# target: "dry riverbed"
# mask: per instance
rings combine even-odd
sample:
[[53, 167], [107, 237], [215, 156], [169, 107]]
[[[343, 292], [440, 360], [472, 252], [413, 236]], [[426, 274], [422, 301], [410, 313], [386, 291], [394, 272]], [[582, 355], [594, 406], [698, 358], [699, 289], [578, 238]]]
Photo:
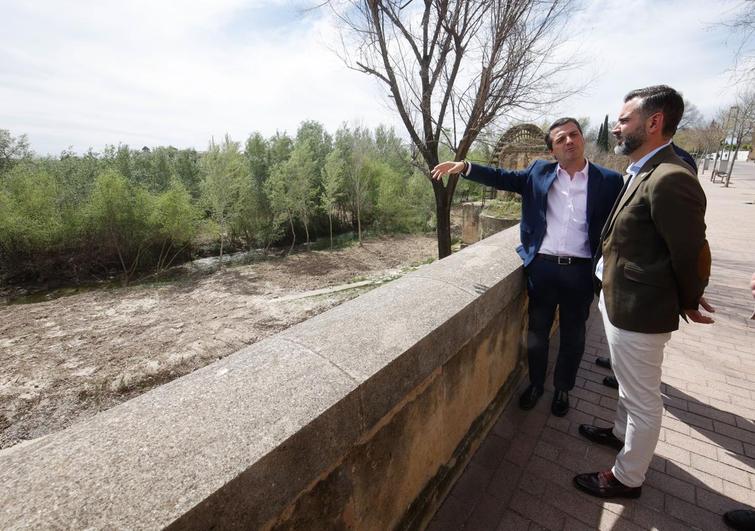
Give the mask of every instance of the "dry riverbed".
[[333, 251], [300, 252], [284, 258], [272, 258], [247, 265], [231, 267], [211, 275], [191, 276], [168, 283], [98, 290], [33, 304], [0, 306], [0, 449], [57, 431], [234, 352], [239, 349], [344, 302], [437, 256], [435, 237], [409, 236], [369, 239], [363, 247], [353, 246]]

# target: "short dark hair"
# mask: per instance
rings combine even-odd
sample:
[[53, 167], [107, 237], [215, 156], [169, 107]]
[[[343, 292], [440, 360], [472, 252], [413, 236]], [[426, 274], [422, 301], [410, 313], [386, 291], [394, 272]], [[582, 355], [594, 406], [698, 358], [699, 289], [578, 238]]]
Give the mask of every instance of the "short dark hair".
[[564, 117], [558, 119], [551, 124], [548, 130], [545, 135], [545, 142], [548, 149], [552, 151], [552, 140], [550, 136], [551, 131], [556, 128], [570, 123], [574, 123], [582, 136], [583, 132], [579, 123], [576, 119], [569, 117]]
[[684, 101], [682, 95], [674, 89], [666, 85], [658, 85], [634, 90], [628, 93], [624, 99], [625, 103], [636, 98], [640, 99], [639, 109], [646, 118], [658, 112], [662, 112], [664, 116], [662, 134], [667, 137], [671, 137], [675, 134], [684, 112]]

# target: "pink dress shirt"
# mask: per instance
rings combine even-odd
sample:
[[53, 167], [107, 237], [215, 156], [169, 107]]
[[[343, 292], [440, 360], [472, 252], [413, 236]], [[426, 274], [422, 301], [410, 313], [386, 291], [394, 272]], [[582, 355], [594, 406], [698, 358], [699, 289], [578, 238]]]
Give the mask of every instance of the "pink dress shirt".
[[587, 160], [584, 168], [574, 174], [573, 178], [558, 164], [556, 177], [548, 192], [546, 218], [546, 232], [538, 253], [562, 256], [589, 258], [592, 256], [589, 245], [588, 230], [586, 214], [588, 171], [589, 163]]

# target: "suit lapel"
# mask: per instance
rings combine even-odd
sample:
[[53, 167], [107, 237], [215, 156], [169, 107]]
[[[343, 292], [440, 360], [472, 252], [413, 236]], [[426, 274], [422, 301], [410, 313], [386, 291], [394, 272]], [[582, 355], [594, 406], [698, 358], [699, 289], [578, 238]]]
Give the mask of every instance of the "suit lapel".
[[673, 153], [671, 146], [666, 146], [649, 159], [640, 169], [640, 172], [634, 177], [629, 185], [624, 192], [618, 199], [606, 225], [603, 235], [607, 235], [611, 230], [618, 214], [626, 205], [630, 200], [637, 190], [642, 182], [648, 178], [656, 167], [665, 159], [668, 153]]
[[602, 183], [602, 176], [594, 166], [588, 162], [588, 178], [587, 187], [586, 210], [586, 219], [589, 226], [591, 220], [595, 209], [595, 205], [598, 200], [600, 190]]
[[542, 182], [542, 190], [541, 205], [542, 209], [543, 219], [545, 219], [545, 214], [547, 210], [547, 198], [550, 187], [552, 186], [557, 176], [558, 165], [554, 163], [553, 170], [546, 175]]
[[601, 239], [605, 238], [613, 224], [613, 220], [617, 211], [619, 203], [621, 202], [624, 195], [627, 190], [629, 184], [630, 174], [623, 175], [624, 184], [618, 196], [615, 201], [613, 206], [601, 232]]

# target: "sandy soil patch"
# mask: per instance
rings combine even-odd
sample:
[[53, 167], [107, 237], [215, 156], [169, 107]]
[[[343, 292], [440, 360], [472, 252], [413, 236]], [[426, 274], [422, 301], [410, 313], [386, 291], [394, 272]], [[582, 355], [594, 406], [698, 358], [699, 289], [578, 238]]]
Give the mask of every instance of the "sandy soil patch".
[[[344, 302], [377, 285], [364, 280], [379, 282], [395, 277], [437, 256], [436, 238], [424, 236], [369, 239], [363, 247], [355, 246], [333, 251], [312, 251], [230, 268], [214, 274], [157, 285], [98, 290], [35, 304], [0, 306], [0, 448], [57, 431], [234, 352], [239, 349]], [[353, 289], [344, 289], [344, 284], [357, 283]]]

